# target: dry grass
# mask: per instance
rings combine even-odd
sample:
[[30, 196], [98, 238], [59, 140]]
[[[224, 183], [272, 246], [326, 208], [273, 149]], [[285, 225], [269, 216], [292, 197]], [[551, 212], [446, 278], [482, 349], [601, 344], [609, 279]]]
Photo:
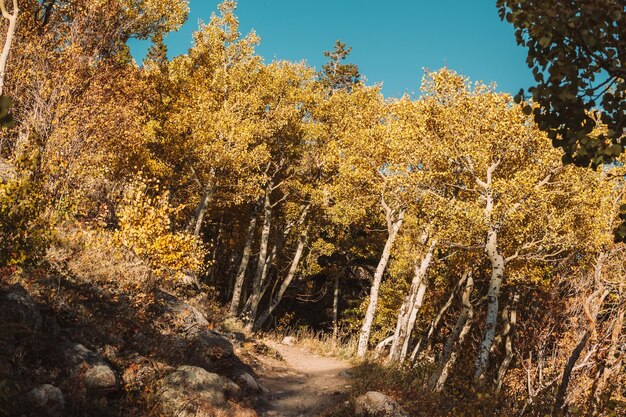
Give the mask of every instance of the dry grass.
[[336, 338], [330, 333], [322, 331], [316, 331], [307, 327], [299, 327], [297, 328], [290, 328], [280, 331], [275, 331], [267, 334], [266, 337], [281, 342], [285, 337], [290, 336], [295, 338], [298, 345], [312, 352], [323, 356], [336, 357], [345, 360], [356, 361], [356, 349], [358, 341], [356, 336], [340, 336]]
[[79, 277], [86, 281], [94, 283], [104, 283], [114, 281], [121, 286], [129, 288], [136, 288], [152, 284], [153, 276], [148, 266], [133, 254], [113, 242], [112, 233], [105, 230], [96, 230], [77, 227], [73, 225], [66, 225], [57, 228], [52, 242], [46, 256], [46, 260], [58, 271], [66, 271], [71, 275]]

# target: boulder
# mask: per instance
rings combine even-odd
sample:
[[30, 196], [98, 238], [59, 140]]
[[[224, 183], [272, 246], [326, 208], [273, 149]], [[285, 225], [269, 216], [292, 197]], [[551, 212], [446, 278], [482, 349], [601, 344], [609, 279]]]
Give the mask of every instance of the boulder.
[[119, 383], [117, 375], [109, 365], [105, 363], [100, 363], [89, 367], [85, 370], [84, 375], [85, 382], [88, 389], [101, 391], [100, 390], [108, 391], [117, 389], [118, 383]]
[[83, 344], [71, 344], [64, 350], [64, 357], [67, 366], [71, 368], [73, 377], [80, 379], [84, 383], [87, 390], [93, 392], [103, 392], [114, 391], [119, 388], [119, 379], [116, 373], [112, 368], [101, 356], [85, 347]]
[[220, 331], [218, 334], [225, 338], [232, 343], [232, 344], [241, 346], [246, 340], [246, 337], [244, 333], [240, 332]]
[[164, 292], [158, 292], [156, 296], [156, 300], [166, 312], [166, 317], [172, 325], [178, 328], [183, 332], [192, 332], [199, 328], [208, 328], [209, 323], [204, 314], [196, 308], [172, 295]]
[[175, 417], [211, 417], [216, 415], [218, 411], [223, 412], [231, 408], [228, 399], [239, 395], [240, 387], [229, 379], [207, 371], [199, 367], [185, 365], [178, 368], [162, 379], [158, 396], [165, 416]]
[[363, 417], [410, 417], [395, 400], [379, 392], [371, 391], [358, 397], [355, 402], [355, 415]]
[[296, 341], [296, 338], [292, 336], [287, 336], [282, 339], [281, 344], [289, 346], [291, 346], [295, 345]]
[[12, 326], [17, 330], [21, 329], [37, 332], [41, 330], [43, 321], [39, 310], [35, 302], [21, 285], [17, 284], [7, 288], [9, 289], [0, 296], [0, 322]]
[[203, 313], [193, 306], [167, 293], [161, 292], [157, 296], [158, 302], [165, 311], [163, 317], [164, 332], [174, 336], [171, 343], [174, 345], [179, 344], [180, 346], [179, 350], [186, 350], [188, 349], [204, 359], [209, 364], [213, 361], [234, 356], [233, 345], [228, 339], [219, 333], [209, 329], [209, 323]]
[[62, 415], [65, 403], [64, 397], [61, 391], [58, 387], [48, 384], [44, 384], [34, 388], [26, 394], [26, 401], [27, 405], [39, 414], [37, 415], [48, 416], [58, 416]]
[[263, 388], [256, 380], [253, 376], [243, 370], [239, 369], [233, 373], [232, 378], [239, 386], [245, 390], [257, 393], [264, 391]]

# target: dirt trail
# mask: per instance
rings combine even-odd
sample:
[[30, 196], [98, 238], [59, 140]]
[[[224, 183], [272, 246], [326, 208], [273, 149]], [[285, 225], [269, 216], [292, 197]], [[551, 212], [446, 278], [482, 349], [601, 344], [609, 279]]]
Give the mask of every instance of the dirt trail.
[[350, 387], [349, 370], [352, 365], [334, 358], [322, 357], [309, 352], [298, 346], [289, 346], [266, 340], [267, 345], [279, 352], [285, 362], [269, 359], [265, 363], [268, 372], [260, 378], [261, 384], [269, 391], [265, 398], [265, 404], [258, 409], [261, 416], [303, 417], [318, 416], [332, 406], [346, 400], [347, 392]]

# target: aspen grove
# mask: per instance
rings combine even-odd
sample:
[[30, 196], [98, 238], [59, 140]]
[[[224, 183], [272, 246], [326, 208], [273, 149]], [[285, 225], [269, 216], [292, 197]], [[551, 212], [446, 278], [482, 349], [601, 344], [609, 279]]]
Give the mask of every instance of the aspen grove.
[[[0, 133], [0, 277], [43, 268], [64, 248], [64, 263], [120, 285], [129, 294], [149, 295], [156, 288], [208, 296], [223, 318], [237, 322], [245, 332], [256, 335], [307, 328], [328, 336], [329, 343], [348, 346], [358, 362], [413, 375], [401, 387], [388, 388], [415, 415], [623, 415], [626, 411], [626, 246], [613, 238], [625, 197], [623, 156], [594, 168], [562, 164], [563, 153], [534, 122], [532, 101], [516, 103], [513, 97], [447, 68], [423, 71], [419, 94], [387, 99], [378, 85], [367, 84], [350, 57], [350, 48], [339, 41], [326, 55], [326, 65], [317, 70], [304, 62], [266, 61], [254, 50], [262, 40], [255, 32], [240, 34], [235, 1], [224, 0], [209, 21], [201, 24], [187, 53], [168, 60], [164, 36], [182, 25], [188, 12], [185, 0], [1, 1], [6, 55], [0, 56], [0, 116], [12, 116]], [[118, 260], [143, 267], [141, 275], [129, 267], [114, 273], [98, 272], [95, 264], [78, 266], [79, 253], [104, 250], [117, 252]], [[126, 42], [132, 38], [152, 40], [144, 62], [133, 61]], [[590, 135], [607, 135], [599, 110], [588, 113], [597, 123]], [[385, 382], [372, 379], [370, 389], [385, 390]]]

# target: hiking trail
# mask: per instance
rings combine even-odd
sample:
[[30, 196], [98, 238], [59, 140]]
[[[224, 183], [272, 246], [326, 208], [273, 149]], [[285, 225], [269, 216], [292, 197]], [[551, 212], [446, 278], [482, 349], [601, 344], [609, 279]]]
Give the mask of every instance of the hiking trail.
[[287, 345], [272, 341], [264, 341], [267, 345], [277, 351], [285, 362], [272, 358], [264, 358], [265, 373], [259, 379], [260, 383], [269, 391], [264, 397], [263, 404], [259, 409], [259, 416], [296, 417], [307, 417], [318, 416], [333, 406], [347, 400], [347, 393], [351, 385], [350, 376], [351, 364], [336, 358], [320, 356], [310, 352], [299, 346]]

